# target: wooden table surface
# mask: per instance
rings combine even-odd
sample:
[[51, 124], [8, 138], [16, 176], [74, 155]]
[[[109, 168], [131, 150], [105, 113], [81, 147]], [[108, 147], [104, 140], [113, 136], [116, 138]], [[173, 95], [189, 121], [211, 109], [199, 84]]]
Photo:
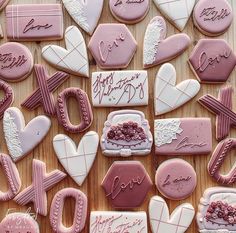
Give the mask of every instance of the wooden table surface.
[[[89, 232], [89, 213], [93, 210], [112, 210], [111, 206], [106, 199], [104, 192], [100, 185], [102, 180], [114, 160], [123, 160], [104, 157], [99, 149], [96, 160], [83, 186], [79, 187], [69, 176], [47, 193], [48, 199], [48, 211], [50, 207], [52, 199], [56, 192], [64, 188], [71, 187], [80, 188], [88, 197], [89, 211], [85, 230], [82, 232]], [[57, 169], [64, 170], [57, 159], [52, 146], [52, 140], [55, 135], [59, 133], [65, 133], [78, 143], [84, 134], [82, 133], [78, 135], [69, 134], [60, 127], [56, 119], [52, 119], [52, 126], [50, 131], [47, 136], [37, 148], [17, 164], [22, 182], [22, 189], [31, 184], [32, 170], [32, 161], [34, 158], [46, 162], [48, 172]], [[183, 201], [166, 201], [171, 211], [182, 202], [189, 202], [197, 208], [200, 199], [205, 189], [218, 185], [209, 176], [206, 169], [210, 156], [179, 156], [193, 165], [197, 173], [198, 180], [198, 184], [196, 189], [192, 196]], [[214, 149], [217, 144], [215, 137], [215, 116], [201, 106], [196, 102], [198, 98], [207, 93], [217, 96], [219, 88], [225, 84], [217, 85], [202, 84], [200, 92], [197, 97], [182, 107], [170, 113], [161, 116], [161, 118], [180, 117], [210, 117], [212, 120]], [[170, 62], [176, 67], [178, 77], [177, 82], [190, 78], [195, 78], [187, 63], [187, 60], [194, 46], [198, 40], [205, 37], [195, 28], [191, 18], [184, 32], [190, 36], [192, 41], [191, 45], [187, 51], [176, 59]], [[143, 21], [137, 24], [128, 26], [138, 43], [138, 49], [128, 69], [142, 69], [143, 39], [146, 27], [151, 19], [155, 16], [160, 14], [152, 1], [150, 0], [151, 7], [149, 13]], [[11, 84], [15, 92], [15, 99], [13, 106], [20, 107], [20, 104], [37, 86], [34, 73], [25, 80], [21, 82]], [[156, 73], [160, 66], [148, 69], [150, 96], [149, 106], [134, 108], [144, 112], [150, 124], [153, 132], [154, 115], [153, 98], [153, 88]], [[158, 165], [163, 161], [172, 158], [167, 156], [155, 156], [154, 149], [151, 154], [142, 158], [138, 157], [132, 157], [128, 160], [138, 160], [142, 162], [154, 182], [155, 171]], [[89, 130], [97, 131], [101, 137], [103, 126], [108, 114], [117, 108], [93, 108], [94, 117], [94, 121]], [[64, 89], [68, 87], [79, 87], [86, 91], [91, 98], [90, 87], [91, 83], [90, 79], [82, 78], [71, 75], [71, 76], [58, 90], [55, 94], [55, 97]], [[33, 55], [35, 63], [43, 64], [47, 67], [50, 74], [53, 74], [56, 70], [46, 63], [41, 56], [41, 50], [48, 42], [43, 42], [39, 43], [34, 42], [30, 43], [24, 43], [31, 51]], [[8, 211], [25, 211], [31, 206], [23, 207], [19, 206], [13, 201], [0, 203], [0, 219], [2, 220]], [[226, 33], [219, 37], [226, 39], [236, 53], [236, 16], [234, 22]], [[68, 226], [72, 224], [74, 209], [74, 200], [67, 199], [64, 210], [64, 224]], [[104, 7], [99, 23], [116, 23], [109, 10], [108, 0], [105, 0]], [[44, 217], [38, 216], [37, 220], [40, 226], [41, 233], [52, 233], [49, 221], [49, 217]], [[69, 99], [69, 107], [71, 118], [74, 123], [79, 122], [79, 116], [73, 99]], [[31, 3], [60, 3], [60, 1], [52, 0], [11, 0], [10, 4]], [[27, 122], [37, 115], [43, 114], [42, 107], [34, 111], [22, 110]], [[154, 185], [149, 193], [145, 202], [139, 209], [147, 211], [148, 203], [151, 197], [159, 194]], [[229, 171], [234, 162], [234, 153], [232, 153], [222, 168], [223, 173]], [[7, 153], [1, 122], [0, 129], [1, 138], [0, 143], [1, 152]], [[65, 27], [75, 24], [64, 8], [64, 21]], [[3, 191], [7, 190], [6, 180], [0, 170], [0, 190]], [[228, 80], [228, 83], [236, 87], [236, 71], [234, 70]], [[172, 35], [179, 32], [172, 25], [167, 22], [168, 31], [168, 35]], [[90, 72], [99, 70], [89, 53], [90, 67]], [[192, 233], [197, 232], [197, 226], [194, 220], [187, 232]], [[236, 12], [236, 0], [230, 0], [234, 12]], [[3, 29], [5, 20], [3, 11], [0, 16]], [[87, 44], [89, 42], [90, 36], [83, 32]], [[59, 45], [64, 46], [64, 40], [57, 42], [51, 42]], [[236, 131], [231, 129], [231, 137], [236, 137]], [[7, 39], [3, 39], [0, 43], [4, 43]], [[234, 110], [236, 110], [236, 106], [234, 102]]]

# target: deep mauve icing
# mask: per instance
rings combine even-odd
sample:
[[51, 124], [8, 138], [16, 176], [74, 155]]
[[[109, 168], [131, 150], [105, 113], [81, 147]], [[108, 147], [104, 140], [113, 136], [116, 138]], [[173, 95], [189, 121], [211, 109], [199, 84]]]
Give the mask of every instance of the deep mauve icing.
[[31, 53], [29, 49], [25, 46], [19, 43], [13, 42], [9, 42], [2, 44], [0, 47], [0, 73], [1, 79], [4, 79], [5, 81], [14, 82], [20, 81], [24, 79], [29, 76], [33, 68], [33, 58]]
[[149, 8], [149, 0], [110, 0], [109, 3], [110, 9], [115, 18], [117, 18], [119, 21], [127, 23], [136, 23], [140, 21], [145, 17], [148, 12]]
[[209, 154], [212, 150], [212, 129], [211, 122], [210, 118], [171, 118], [169, 119], [165, 119], [155, 120], [155, 136], [154, 134], [155, 142], [156, 154], [169, 155], [183, 155], [185, 154], [190, 155], [194, 155]]
[[150, 178], [143, 165], [138, 161], [118, 161], [113, 163], [102, 182], [102, 186], [106, 194], [106, 196], [109, 200], [114, 208], [124, 209], [131, 208], [135, 208], [140, 206], [143, 202], [146, 196], [152, 185], [152, 182]]
[[20, 4], [18, 5], [11, 5], [7, 6], [6, 11], [6, 23], [7, 35], [8, 39], [16, 41], [33, 41], [54, 40], [58, 40], [62, 39], [64, 27], [63, 22], [63, 17], [62, 8], [61, 4]]
[[233, 13], [232, 8], [228, 2], [227, 0], [200, 0], [196, 5], [193, 12], [194, 22], [201, 32], [207, 35], [211, 35], [216, 36], [222, 34], [228, 29], [232, 22], [233, 18]]
[[172, 200], [181, 200], [186, 198], [192, 194], [196, 187], [197, 181], [196, 173], [191, 165], [187, 162], [181, 159], [171, 159], [162, 163], [158, 168], [156, 172], [155, 181], [158, 190], [166, 197]]
[[225, 82], [228, 78], [230, 74], [233, 70], [236, 64], [236, 57], [234, 53], [225, 40], [221, 39], [201, 39], [197, 44], [194, 49], [189, 58], [189, 63], [193, 71], [199, 80], [204, 83], [214, 83]]

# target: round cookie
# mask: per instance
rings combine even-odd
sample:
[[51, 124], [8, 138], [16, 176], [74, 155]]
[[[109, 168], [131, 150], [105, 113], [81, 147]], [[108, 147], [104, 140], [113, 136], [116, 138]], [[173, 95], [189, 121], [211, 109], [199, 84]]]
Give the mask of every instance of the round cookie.
[[129, 24], [134, 24], [142, 20], [147, 14], [149, 10], [149, 0], [109, 0], [109, 4], [111, 12], [116, 19], [121, 22], [123, 22]]
[[232, 22], [233, 18], [233, 14], [232, 9], [229, 3], [225, 0], [199, 0], [194, 9], [193, 15], [194, 23], [199, 30], [204, 34], [208, 36], [217, 36], [223, 34], [230, 26]]
[[13, 42], [7, 42], [0, 46], [0, 75], [3, 80], [11, 82], [17, 82], [22, 80], [28, 77], [31, 72], [33, 68], [33, 58], [31, 53], [29, 49], [25, 46], [19, 43]]
[[157, 188], [162, 195], [169, 199], [174, 200], [181, 200], [186, 198], [190, 196], [196, 187], [197, 182], [196, 173], [191, 165], [187, 162], [181, 159], [171, 159], [162, 163], [159, 167], [156, 172], [155, 181]]

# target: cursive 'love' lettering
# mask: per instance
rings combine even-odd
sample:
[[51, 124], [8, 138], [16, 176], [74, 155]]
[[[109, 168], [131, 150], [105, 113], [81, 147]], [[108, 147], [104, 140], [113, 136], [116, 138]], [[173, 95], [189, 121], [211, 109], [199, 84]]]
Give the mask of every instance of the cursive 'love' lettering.
[[35, 21], [34, 19], [31, 19], [27, 25], [25, 27], [23, 31], [23, 33], [26, 33], [30, 31], [35, 30], [48, 29], [52, 27], [52, 25], [47, 23], [48, 24], [42, 25], [34, 25]]

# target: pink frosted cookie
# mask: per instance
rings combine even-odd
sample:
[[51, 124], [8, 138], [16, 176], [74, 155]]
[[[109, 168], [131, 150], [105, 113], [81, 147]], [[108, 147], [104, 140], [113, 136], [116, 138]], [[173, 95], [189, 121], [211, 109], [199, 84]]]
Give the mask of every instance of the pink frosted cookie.
[[13, 42], [9, 42], [2, 44], [0, 47], [0, 73], [1, 79], [3, 79], [6, 81], [13, 82], [17, 82], [22, 80], [28, 77], [30, 74], [33, 68], [33, 58], [31, 53], [27, 47], [19, 43]]
[[138, 161], [121, 161], [117, 162], [114, 162], [108, 171], [103, 181], [102, 182], [102, 186], [106, 194], [106, 196], [109, 200], [114, 208], [123, 209], [127, 209], [139, 207], [145, 199], [147, 194], [152, 186], [152, 182], [150, 178], [143, 165]]
[[200, 200], [197, 217], [197, 223], [199, 228], [199, 232], [204, 233], [214, 233], [218, 232], [227, 233], [235, 233], [236, 231], [236, 188], [214, 187], [206, 190], [203, 196]]
[[20, 4], [16, 5], [11, 5], [7, 6], [6, 11], [6, 20], [7, 38], [14, 41], [33, 41], [54, 40], [58, 40], [62, 39], [64, 27], [63, 22], [63, 15], [62, 8], [61, 4]]
[[92, 37], [88, 45], [90, 51], [96, 61], [97, 65], [102, 69], [113, 69], [126, 68], [129, 64], [135, 53], [137, 48], [137, 43], [129, 30], [126, 25], [122, 24], [100, 24], [97, 28]]
[[226, 41], [222, 39], [200, 39], [189, 58], [189, 63], [194, 73], [201, 83], [219, 83], [227, 81], [231, 72], [232, 72], [236, 64], [236, 57], [234, 53]]
[[235, 183], [236, 179], [236, 169], [234, 165], [233, 167], [228, 174], [222, 174], [221, 175], [220, 170], [227, 156], [229, 156], [230, 151], [235, 150], [236, 148], [236, 139], [230, 138], [224, 140], [219, 143], [214, 151], [210, 160], [208, 164], [208, 171], [210, 175], [211, 176], [219, 183], [223, 185], [230, 185]]
[[[51, 205], [50, 214], [50, 220], [51, 226], [54, 232], [57, 233], [70, 233], [68, 232], [78, 233], [82, 231], [85, 226], [85, 224], [87, 216], [87, 198], [85, 194], [79, 190], [74, 188], [65, 188], [57, 193], [54, 197]], [[75, 211], [74, 216], [73, 225], [69, 227], [64, 226], [62, 222], [64, 204], [67, 198], [71, 198], [75, 199]]]
[[194, 23], [203, 34], [210, 36], [217, 36], [223, 34], [230, 26], [233, 20], [233, 15], [232, 8], [228, 2], [227, 0], [200, 0], [196, 5], [193, 13]]
[[212, 133], [211, 120], [208, 118], [171, 118], [167, 119], [163, 119], [155, 120], [154, 130], [155, 146], [155, 151], [158, 156], [160, 154], [165, 155], [183, 155], [185, 154], [190, 155], [194, 155], [209, 154], [212, 150]]
[[142, 20], [146, 15], [148, 13], [149, 7], [149, 0], [109, 0], [109, 3], [110, 9], [114, 17], [118, 20], [122, 22], [127, 23], [133, 24], [138, 22]]
[[32, 151], [43, 139], [47, 134], [51, 126], [51, 122], [49, 118], [45, 116], [38, 116], [33, 119], [25, 126], [25, 120], [23, 114], [18, 108], [12, 107], [6, 110], [4, 114], [3, 121], [3, 129], [5, 136], [5, 138], [10, 155], [15, 162], [21, 159], [26, 155]]
[[47, 215], [47, 192], [51, 189], [58, 183], [66, 177], [66, 174], [58, 170], [55, 170], [49, 173], [46, 173], [46, 165], [45, 163], [35, 159], [33, 160], [32, 179], [32, 184], [28, 187], [19, 193], [14, 199], [14, 201], [20, 205], [26, 205], [30, 203], [34, 203], [34, 209], [37, 214], [45, 216]]
[[182, 33], [170, 36], [171, 37], [166, 38], [167, 34], [166, 21], [160, 16], [155, 16], [149, 23], [147, 27], [144, 39], [143, 50], [143, 64], [144, 68], [148, 68], [168, 61], [173, 59], [181, 54], [187, 49], [191, 42], [189, 36], [186, 34]]
[[119, 111], [115, 111], [109, 114], [107, 120], [104, 125], [103, 134], [101, 138], [101, 146], [103, 154], [110, 156], [117, 156], [128, 157], [132, 155], [145, 155], [150, 153], [153, 142], [153, 138], [151, 133], [149, 124], [142, 112], [134, 110], [121, 110]]
[[195, 189], [197, 184], [197, 180], [196, 173], [193, 167], [187, 162], [181, 159], [171, 159], [162, 163], [158, 168], [156, 172], [155, 181], [157, 188], [162, 195], [169, 199], [174, 200], [180, 200], [185, 199], [191, 195]]
[[0, 232], [3, 233], [40, 233], [39, 226], [37, 222], [29, 215], [31, 214], [19, 213], [10, 213], [12, 214], [7, 214], [6, 216], [0, 224]]

